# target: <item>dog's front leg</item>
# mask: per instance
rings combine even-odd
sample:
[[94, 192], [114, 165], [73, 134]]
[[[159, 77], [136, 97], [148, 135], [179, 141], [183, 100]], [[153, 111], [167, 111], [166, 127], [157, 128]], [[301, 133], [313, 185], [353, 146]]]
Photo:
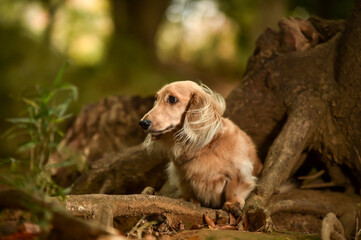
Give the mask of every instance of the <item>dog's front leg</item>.
[[247, 197], [253, 189], [255, 185], [255, 183], [251, 182], [239, 182], [239, 178], [232, 178], [228, 183], [225, 190], [225, 201], [226, 201], [223, 206], [223, 210], [224, 210], [231, 213], [236, 217], [238, 217], [241, 213]]

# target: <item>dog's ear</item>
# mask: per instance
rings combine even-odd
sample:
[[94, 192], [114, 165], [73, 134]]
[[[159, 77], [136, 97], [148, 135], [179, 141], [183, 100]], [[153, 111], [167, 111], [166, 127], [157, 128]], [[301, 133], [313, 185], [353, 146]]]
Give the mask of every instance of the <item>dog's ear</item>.
[[207, 95], [205, 96], [209, 97], [213, 108], [222, 116], [226, 108], [225, 100], [224, 99], [220, 94], [213, 91], [207, 86], [203, 84], [201, 84], [201, 86], [203, 90]]
[[197, 126], [198, 124], [205, 125], [209, 122], [209, 123], [220, 120], [220, 119], [224, 112], [226, 107], [225, 101], [223, 97], [219, 94], [213, 91], [208, 87], [202, 83], [201, 87], [203, 91], [201, 92], [196, 91], [192, 94], [189, 102], [187, 111], [186, 112], [185, 119], [188, 123], [192, 123], [194, 129], [198, 129], [203, 126]]
[[176, 140], [183, 143], [183, 144], [193, 148], [193, 150], [199, 149], [203, 147], [209, 143], [220, 130], [222, 128], [222, 124], [221, 117], [225, 110], [225, 102], [222, 96], [212, 91], [207, 87], [205, 85], [201, 85], [203, 91], [196, 91], [192, 93], [184, 118], [183, 125], [182, 129], [176, 134]]
[[185, 115], [184, 122], [187, 127], [190, 127], [195, 130], [200, 129], [201, 126], [203, 122], [202, 117], [208, 110], [210, 106], [206, 98], [198, 93], [192, 93], [191, 97], [186, 110]]

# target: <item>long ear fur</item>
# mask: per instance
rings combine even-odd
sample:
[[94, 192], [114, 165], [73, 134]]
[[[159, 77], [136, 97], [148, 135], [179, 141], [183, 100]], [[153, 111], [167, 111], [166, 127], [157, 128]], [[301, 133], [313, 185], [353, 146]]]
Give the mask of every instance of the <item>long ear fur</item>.
[[196, 152], [211, 142], [214, 136], [223, 128], [221, 118], [225, 110], [225, 102], [223, 98], [220, 94], [214, 92], [205, 85], [201, 85], [202, 91], [194, 92], [189, 103], [189, 108], [185, 114], [183, 126], [175, 135], [175, 144], [173, 148], [173, 152], [176, 157], [182, 154], [189, 155]]

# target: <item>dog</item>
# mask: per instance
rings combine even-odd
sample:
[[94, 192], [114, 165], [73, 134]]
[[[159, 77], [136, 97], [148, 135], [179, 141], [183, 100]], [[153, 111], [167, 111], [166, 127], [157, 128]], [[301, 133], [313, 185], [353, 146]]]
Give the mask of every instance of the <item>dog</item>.
[[203, 207], [222, 208], [230, 212], [238, 212], [243, 208], [246, 198], [255, 187], [257, 176], [261, 170], [262, 165], [257, 155], [256, 148], [250, 137], [230, 120], [222, 116], [226, 107], [224, 98], [203, 84], [199, 85], [191, 81], [179, 81], [166, 85], [157, 92], [154, 107], [140, 120], [139, 124], [148, 134], [144, 143], [148, 149], [158, 145], [162, 146], [168, 153], [171, 161], [168, 167], [168, 172], [170, 184], [177, 186], [183, 199], [198, 201]]

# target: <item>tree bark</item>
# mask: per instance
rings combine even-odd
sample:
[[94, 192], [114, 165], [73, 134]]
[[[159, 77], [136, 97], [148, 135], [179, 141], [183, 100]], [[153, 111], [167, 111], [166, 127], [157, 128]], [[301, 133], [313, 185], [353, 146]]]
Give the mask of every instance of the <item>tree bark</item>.
[[361, 98], [361, 30], [360, 26], [361, 16], [361, 0], [356, 0], [354, 9], [346, 24], [345, 30], [343, 34], [337, 50], [338, 55], [336, 61], [336, 69], [337, 69], [335, 78], [339, 93], [332, 107], [336, 128], [342, 133], [344, 146], [347, 150], [346, 154], [338, 153], [335, 156], [339, 162], [344, 162], [351, 168], [352, 168], [358, 181], [360, 188], [361, 178], [360, 174], [361, 170], [361, 157], [360, 153], [361, 145], [361, 104], [360, 106]]

